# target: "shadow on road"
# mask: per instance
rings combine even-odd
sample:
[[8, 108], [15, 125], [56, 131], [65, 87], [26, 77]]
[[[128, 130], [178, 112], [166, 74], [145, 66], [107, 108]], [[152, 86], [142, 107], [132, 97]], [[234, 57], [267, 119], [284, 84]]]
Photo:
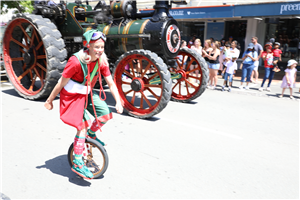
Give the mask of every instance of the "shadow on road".
[[3, 87], [2, 91], [3, 93], [8, 94], [12, 96], [19, 97], [20, 98], [24, 98], [22, 97], [13, 89], [4, 89]]
[[[40, 169], [45, 168], [50, 170], [52, 173], [56, 174], [69, 178], [69, 182], [70, 182], [77, 185], [86, 187], [91, 185], [91, 183], [87, 181], [80, 177], [80, 179], [75, 173], [71, 171], [70, 164], [69, 166], [67, 155], [63, 155], [56, 157], [45, 162], [45, 165], [38, 166], [35, 168]], [[105, 176], [103, 176], [99, 178], [101, 179]]]
[[[6, 94], [20, 98], [26, 100], [26, 99], [19, 95], [15, 90], [16, 89], [3, 89], [2, 92]], [[35, 100], [33, 101], [40, 102], [45, 102], [46, 100], [46, 98], [44, 98], [42, 99]], [[57, 100], [60, 98], [58, 97], [57, 97], [53, 100]]]

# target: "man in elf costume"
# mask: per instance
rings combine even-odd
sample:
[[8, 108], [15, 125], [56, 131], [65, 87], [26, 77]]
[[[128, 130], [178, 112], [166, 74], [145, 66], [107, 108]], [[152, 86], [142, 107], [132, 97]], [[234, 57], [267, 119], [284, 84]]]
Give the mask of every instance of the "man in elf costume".
[[[104, 77], [116, 102], [115, 107], [118, 113], [122, 113], [123, 109], [120, 97], [116, 86], [113, 80], [109, 69], [109, 65], [104, 50], [106, 36], [95, 28], [84, 33], [87, 48], [83, 49], [71, 56], [63, 71], [62, 76], [54, 88], [44, 105], [48, 110], [52, 110], [53, 106], [52, 102], [60, 92], [60, 117], [63, 122], [77, 129], [77, 133], [73, 143], [75, 156], [74, 164], [71, 169], [76, 173], [86, 179], [92, 179], [93, 175], [84, 164], [82, 157], [86, 134], [95, 139], [104, 145], [96, 136], [95, 132], [101, 128], [108, 120], [112, 118], [112, 114], [106, 103], [104, 101], [106, 97], [102, 87], [100, 87], [100, 95], [96, 94], [93, 94], [92, 90], [98, 78], [101, 85], [101, 74]], [[96, 118], [92, 123], [88, 116], [88, 112]], [[101, 99], [101, 93], [103, 91], [104, 99]]]

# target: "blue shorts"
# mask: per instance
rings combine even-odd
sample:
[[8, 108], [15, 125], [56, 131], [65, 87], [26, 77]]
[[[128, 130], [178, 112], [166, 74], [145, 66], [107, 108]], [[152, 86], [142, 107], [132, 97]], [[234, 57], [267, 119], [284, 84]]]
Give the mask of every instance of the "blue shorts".
[[211, 69], [218, 70], [220, 68], [220, 64], [219, 63], [215, 64], [209, 63], [209, 68]]
[[232, 82], [233, 78], [233, 74], [228, 74], [230, 73], [225, 72], [224, 79], [226, 82], [229, 76], [229, 82]]

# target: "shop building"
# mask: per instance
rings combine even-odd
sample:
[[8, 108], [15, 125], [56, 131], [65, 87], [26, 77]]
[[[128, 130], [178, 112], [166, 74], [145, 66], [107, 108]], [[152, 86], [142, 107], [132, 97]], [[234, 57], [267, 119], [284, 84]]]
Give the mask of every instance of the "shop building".
[[[283, 60], [279, 65], [286, 65], [287, 59], [297, 59], [299, 62], [300, 47], [299, 43], [300, 33], [300, 1], [289, 1], [291, 2], [268, 3], [233, 5], [204, 6], [196, 7], [178, 7], [170, 9], [170, 14], [178, 21], [180, 29], [182, 30], [182, 39], [189, 41], [193, 35], [195, 35], [203, 41], [212, 37], [216, 40], [220, 40], [224, 38], [227, 42], [230, 36], [239, 42], [241, 50], [241, 56], [253, 36], [258, 37], [258, 42], [263, 45], [271, 39], [281, 44]], [[149, 12], [149, 9], [142, 9], [141, 12]]]

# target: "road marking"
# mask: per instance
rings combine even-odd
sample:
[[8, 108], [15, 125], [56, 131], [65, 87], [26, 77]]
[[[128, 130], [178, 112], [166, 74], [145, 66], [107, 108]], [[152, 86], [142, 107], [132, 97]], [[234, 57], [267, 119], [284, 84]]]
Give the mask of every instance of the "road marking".
[[202, 131], [208, 132], [220, 135], [231, 138], [239, 140], [243, 140], [243, 138], [242, 137], [231, 134], [224, 132], [211, 129], [203, 127], [201, 127], [191, 124], [178, 121], [170, 120], [163, 118], [160, 119], [166, 121], [176, 124], [177, 125], [179, 125], [189, 127], [191, 127], [199, 130]]

